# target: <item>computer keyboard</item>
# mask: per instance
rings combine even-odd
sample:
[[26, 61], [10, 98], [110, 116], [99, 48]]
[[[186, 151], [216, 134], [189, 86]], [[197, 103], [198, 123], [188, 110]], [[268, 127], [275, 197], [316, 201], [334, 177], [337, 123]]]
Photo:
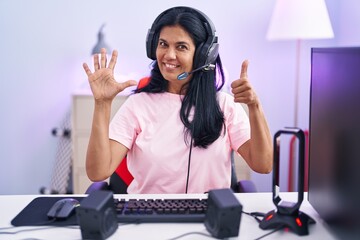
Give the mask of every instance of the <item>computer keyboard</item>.
[[115, 198], [114, 201], [117, 214], [118, 222], [121, 223], [160, 222], [204, 222], [207, 208], [207, 199], [127, 199], [129, 200]]

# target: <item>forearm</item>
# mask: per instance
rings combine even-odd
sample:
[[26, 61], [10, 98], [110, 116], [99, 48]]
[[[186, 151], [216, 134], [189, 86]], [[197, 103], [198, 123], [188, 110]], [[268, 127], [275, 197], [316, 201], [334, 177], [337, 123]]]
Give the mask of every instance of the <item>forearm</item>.
[[111, 151], [109, 139], [109, 127], [111, 107], [111, 102], [100, 102], [95, 101], [92, 126], [87, 152], [86, 159], [86, 169], [88, 177], [93, 181], [98, 181], [103, 180], [110, 176], [112, 172], [111, 169]]
[[270, 131], [263, 111], [260, 103], [255, 103], [249, 106], [249, 117], [251, 129], [251, 136], [249, 152], [249, 159], [251, 163], [252, 168], [256, 171], [262, 173], [269, 173], [272, 169], [273, 159], [273, 154], [272, 139]]

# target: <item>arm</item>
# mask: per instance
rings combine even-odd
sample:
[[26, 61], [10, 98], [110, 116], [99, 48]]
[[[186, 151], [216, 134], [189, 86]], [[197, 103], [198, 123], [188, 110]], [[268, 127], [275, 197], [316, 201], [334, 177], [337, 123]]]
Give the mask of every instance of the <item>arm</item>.
[[91, 71], [86, 63], [83, 64], [84, 69], [88, 77], [89, 83], [95, 100], [92, 127], [86, 157], [86, 169], [88, 177], [93, 181], [99, 181], [108, 178], [115, 170], [128, 151], [126, 147], [119, 143], [109, 139], [109, 129], [111, 106], [113, 100], [118, 93], [130, 86], [136, 85], [136, 81], [127, 81], [123, 83], [116, 82], [113, 72], [117, 58], [117, 51], [113, 52], [110, 62], [107, 67], [106, 51], [102, 48], [100, 62], [98, 56], [94, 54], [94, 72]]
[[269, 173], [272, 169], [273, 159], [273, 151], [271, 134], [260, 102], [248, 79], [247, 73], [248, 61], [244, 61], [242, 65], [240, 79], [236, 80], [231, 84], [232, 92], [234, 95], [234, 102], [245, 103], [248, 107], [251, 132], [251, 136], [249, 140], [239, 147], [238, 152], [253, 170], [260, 173]]

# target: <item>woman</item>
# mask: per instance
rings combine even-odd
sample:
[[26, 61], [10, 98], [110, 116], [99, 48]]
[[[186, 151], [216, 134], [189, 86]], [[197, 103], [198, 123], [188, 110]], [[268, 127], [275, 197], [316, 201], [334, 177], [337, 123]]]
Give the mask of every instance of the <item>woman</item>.
[[[137, 85], [134, 81], [119, 83], [115, 81], [113, 73], [117, 58], [117, 51], [113, 52], [108, 65], [104, 48], [100, 57], [94, 56], [94, 73], [84, 62], [84, 66], [95, 100], [93, 122], [86, 160], [87, 173], [92, 182], [107, 179], [115, 170], [126, 154], [129, 170], [134, 178], [128, 189], [128, 193], [203, 193], [215, 188], [225, 188], [230, 186], [231, 160], [231, 151], [237, 151], [253, 170], [260, 173], [269, 173], [272, 168], [272, 142], [270, 132], [259, 101], [248, 80], [247, 73], [248, 61], [243, 61], [240, 78], [231, 84], [233, 96], [219, 91], [225, 82], [218, 48], [217, 38], [212, 22], [200, 11], [186, 7], [176, 7], [164, 11], [154, 22], [147, 36], [147, 54], [154, 61], [149, 84], [143, 88], [137, 89], [135, 94], [131, 95], [118, 111], [110, 124], [110, 111], [112, 101], [117, 94], [129, 86]], [[250, 112], [248, 118], [240, 103], [246, 103]]]

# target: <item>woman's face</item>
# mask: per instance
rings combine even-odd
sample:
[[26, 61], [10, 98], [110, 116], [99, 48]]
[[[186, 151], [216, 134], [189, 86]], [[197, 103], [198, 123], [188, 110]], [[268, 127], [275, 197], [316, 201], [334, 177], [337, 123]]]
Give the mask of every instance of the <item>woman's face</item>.
[[174, 93], [180, 93], [181, 86], [190, 81], [191, 75], [186, 78], [187, 79], [181, 80], [177, 79], [178, 75], [184, 72], [190, 72], [192, 69], [195, 50], [195, 45], [192, 39], [188, 33], [180, 26], [176, 25], [177, 26], [164, 26], [160, 32], [159, 41], [156, 50], [156, 57], [160, 71], [163, 76], [169, 83], [169, 87], [168, 91]]

